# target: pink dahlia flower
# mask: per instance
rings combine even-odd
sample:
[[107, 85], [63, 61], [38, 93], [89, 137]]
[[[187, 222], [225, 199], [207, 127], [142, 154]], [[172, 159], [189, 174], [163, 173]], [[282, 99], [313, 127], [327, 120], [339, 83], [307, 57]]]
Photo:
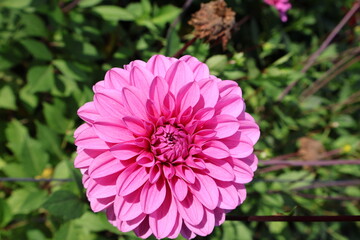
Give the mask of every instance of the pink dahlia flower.
[[259, 128], [252, 117], [246, 112], [241, 90], [236, 82], [228, 80], [223, 81], [209, 74], [209, 68], [192, 56], [185, 56], [179, 59], [156, 55], [147, 62], [136, 60], [121, 68], [113, 68], [106, 73], [105, 80], [99, 82], [93, 87], [94, 95], [93, 101], [85, 104], [78, 111], [78, 115], [86, 122], [74, 132], [78, 155], [75, 161], [75, 167], [80, 169], [83, 175], [83, 181], [93, 212], [105, 211], [109, 221], [121, 231], [125, 232], [133, 230], [139, 237], [146, 238], [152, 234], [157, 238], [175, 238], [180, 234], [189, 239], [199, 235], [204, 236], [210, 234], [215, 226], [220, 225], [225, 219], [225, 213], [235, 208], [245, 200], [246, 196], [245, 184], [251, 181], [258, 161], [252, 149], [259, 137]]
[[280, 15], [281, 20], [284, 22], [288, 21], [287, 20], [287, 16], [286, 13], [292, 6], [289, 2], [289, 0], [265, 0], [263, 1], [269, 5], [274, 6], [278, 11]]

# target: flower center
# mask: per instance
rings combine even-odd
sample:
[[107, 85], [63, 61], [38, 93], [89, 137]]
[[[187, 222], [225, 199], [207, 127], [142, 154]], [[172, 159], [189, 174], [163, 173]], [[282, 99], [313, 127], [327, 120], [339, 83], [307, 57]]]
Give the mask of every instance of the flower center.
[[187, 157], [188, 153], [189, 137], [185, 131], [179, 127], [176, 127], [170, 124], [166, 124], [157, 128], [156, 132], [152, 135], [151, 140], [151, 148], [157, 160], [164, 162], [173, 162], [181, 158], [183, 159]]

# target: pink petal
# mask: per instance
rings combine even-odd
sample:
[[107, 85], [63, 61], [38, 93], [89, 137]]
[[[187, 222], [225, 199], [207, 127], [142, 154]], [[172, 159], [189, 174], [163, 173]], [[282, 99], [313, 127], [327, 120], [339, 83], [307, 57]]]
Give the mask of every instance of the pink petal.
[[247, 135], [247, 138], [248, 136], [254, 145], [258, 140], [260, 136], [260, 133], [259, 126], [254, 122], [246, 120], [239, 120], [240, 126], [240, 130], [243, 134]]
[[89, 168], [89, 175], [93, 178], [99, 178], [103, 177], [108, 176], [121, 171], [127, 167], [128, 166], [121, 161], [113, 157], [113, 155], [108, 151], [107, 151], [105, 152], [94, 159]]
[[235, 81], [229, 80], [224, 80], [219, 82], [217, 82], [220, 93], [220, 96], [223, 97], [228, 96], [226, 95], [234, 94], [239, 96], [242, 97], [242, 93], [241, 89]]
[[99, 114], [96, 109], [95, 106], [94, 102], [88, 102], [81, 106], [77, 112], [78, 116], [85, 121], [89, 123], [93, 123], [95, 119], [99, 116]]
[[254, 154], [253, 154], [249, 155], [249, 156], [245, 158], [239, 159], [240, 160], [250, 166], [251, 170], [254, 172], [256, 171], [258, 163], [258, 159], [256, 155]]
[[173, 229], [175, 225], [177, 218], [178, 212], [177, 214], [177, 209], [176, 204], [173, 198], [170, 194], [168, 194], [165, 199], [163, 205], [154, 212], [149, 215], [149, 224], [155, 237], [159, 239], [160, 238], [164, 238], [168, 236]]
[[120, 119], [125, 115], [128, 115], [128, 113], [124, 107], [122, 102], [121, 99], [121, 95], [122, 95], [120, 91], [113, 89], [103, 89], [95, 94], [94, 98], [94, 102], [97, 112], [101, 115], [106, 117], [108, 116]]
[[117, 227], [123, 232], [127, 232], [133, 230], [139, 226], [146, 217], [148, 215], [144, 214], [140, 214], [139, 216], [134, 219], [126, 221], [119, 221]]
[[105, 141], [115, 143], [126, 141], [130, 141], [134, 139], [133, 133], [129, 131], [119, 119], [110, 117], [109, 116], [107, 117], [100, 117], [94, 122], [93, 126], [96, 133], [99, 137]]
[[217, 114], [226, 114], [232, 116], [236, 118], [237, 117], [244, 111], [245, 107], [245, 105], [243, 99], [239, 96], [234, 94], [230, 94], [226, 96], [221, 98], [220, 98], [215, 108], [217, 112]]
[[196, 237], [196, 234], [190, 230], [189, 229], [185, 224], [184, 222], [182, 226], [180, 233], [181, 231], [182, 236], [186, 239], [192, 239]]
[[155, 55], [151, 57], [146, 64], [146, 68], [154, 74], [154, 76], [158, 76], [165, 77], [165, 74], [168, 68], [170, 67], [171, 63], [167, 57], [160, 55]]
[[180, 89], [185, 85], [190, 82], [194, 82], [194, 78], [193, 73], [189, 67], [186, 63], [180, 60], [171, 65], [171, 66], [167, 72], [165, 78], [165, 79], [168, 83], [170, 87], [170, 91], [176, 96]]
[[205, 105], [203, 106], [206, 107], [211, 107], [211, 108], [215, 107], [216, 103], [218, 102], [219, 96], [219, 90], [217, 84], [214, 80], [204, 80], [200, 82], [199, 81], [201, 96], [203, 97]]
[[224, 223], [225, 219], [225, 215], [224, 210], [220, 208], [216, 208], [214, 211], [215, 222], [215, 226], [219, 226]]
[[141, 68], [136, 66], [130, 70], [130, 83], [131, 85], [136, 87], [141, 90], [144, 91], [145, 94], [148, 94], [147, 90], [148, 90], [151, 83], [154, 77], [152, 73], [145, 68]]
[[137, 164], [138, 164], [145, 167], [150, 167], [154, 166], [155, 162], [155, 161], [153, 153], [145, 152], [145, 151], [141, 153], [136, 159]]
[[141, 117], [139, 118], [143, 119], [147, 119], [146, 106], [145, 108], [146, 99], [144, 95], [137, 89], [133, 87], [127, 87], [122, 89], [123, 97], [123, 101], [126, 108], [133, 116]]
[[202, 146], [203, 150], [202, 153], [209, 157], [213, 158], [222, 159], [230, 156], [229, 150], [225, 144], [219, 141], [217, 141], [213, 140], [215, 141], [210, 141], [206, 143]]
[[98, 212], [102, 211], [108, 207], [114, 202], [115, 196], [110, 196], [112, 197], [102, 198], [89, 198], [90, 204], [92, 211], [97, 212]]
[[146, 217], [137, 228], [134, 229], [134, 233], [137, 234], [135, 235], [141, 238], [146, 239], [152, 234], [152, 232], [149, 225], [149, 219], [147, 215]]
[[124, 65], [124, 69], [129, 71], [136, 66], [139, 67], [144, 67], [144, 68], [146, 67], [146, 63], [144, 61], [140, 60], [135, 60], [131, 62], [128, 65]]
[[176, 173], [176, 175], [184, 180], [189, 183], [193, 184], [195, 181], [195, 175], [191, 168], [188, 167], [184, 165], [178, 165], [175, 167]]
[[243, 184], [252, 181], [253, 175], [254, 175], [253, 172], [250, 167], [245, 163], [239, 160], [235, 159], [234, 164], [235, 164], [234, 168], [235, 178], [235, 182], [238, 183]]
[[237, 133], [227, 138], [223, 139], [222, 140], [222, 141], [229, 149], [231, 156], [235, 158], [244, 158], [252, 154], [253, 152], [253, 143], [249, 137], [248, 137], [240, 131], [237, 132]]
[[217, 183], [220, 195], [219, 203], [218, 207], [222, 208], [223, 209], [227, 209], [231, 210], [236, 208], [237, 207], [239, 203], [239, 199], [237, 190], [232, 183], [217, 181]]
[[195, 113], [194, 118], [196, 120], [204, 121], [204, 122], [209, 120], [213, 117], [215, 112], [214, 108], [206, 107], [208, 108], [203, 108], [199, 110]]
[[245, 201], [247, 194], [245, 186], [242, 184], [240, 184], [234, 183], [235, 188], [237, 189], [240, 203], [243, 203]]
[[178, 209], [179, 212], [182, 218], [187, 222], [193, 225], [196, 225], [200, 223], [204, 216], [204, 208], [200, 201], [190, 193], [189, 193], [186, 198], [182, 201], [176, 201]]
[[209, 172], [208, 173], [209, 176], [215, 179], [216, 179], [224, 181], [233, 181], [235, 178], [233, 168], [227, 161], [223, 161], [218, 159], [215, 160], [217, 161], [206, 161], [205, 164], [206, 167]]
[[124, 170], [119, 176], [117, 180], [116, 185], [118, 190], [118, 194], [122, 196], [125, 196], [135, 191], [141, 187], [149, 178], [148, 174], [145, 169], [144, 167], [141, 167], [136, 164], [133, 164]]
[[209, 69], [207, 65], [203, 63], [201, 63], [197, 65], [195, 69], [193, 69], [194, 73], [194, 77], [196, 80], [205, 79], [209, 78], [210, 73]]
[[153, 213], [155, 211], [163, 204], [166, 194], [166, 187], [163, 179], [160, 179], [160, 180], [153, 184], [149, 182], [146, 183], [142, 189], [140, 197], [141, 206], [144, 213], [149, 214]]
[[177, 238], [182, 228], [182, 217], [181, 219], [180, 214], [177, 214], [176, 220], [174, 226], [174, 227], [170, 233], [169, 233], [167, 237], [172, 239]]
[[77, 156], [76, 157], [74, 161], [74, 166], [77, 168], [88, 168], [91, 163], [94, 160], [89, 155], [82, 151], [79, 151]]
[[155, 77], [150, 86], [149, 92], [149, 96], [152, 101], [153, 99], [153, 102], [157, 110], [157, 112], [161, 112], [162, 107], [165, 97], [168, 92], [169, 88], [168, 84], [163, 78], [159, 77]]
[[183, 112], [190, 107], [194, 107], [198, 102], [200, 98], [200, 90], [198, 85], [196, 82], [192, 82], [185, 85], [180, 89], [178, 94], [177, 95], [177, 102], [180, 103], [179, 109], [180, 107], [180, 112]]
[[188, 189], [187, 185], [183, 179], [176, 177], [174, 177], [169, 181], [170, 185], [170, 186], [174, 195], [179, 201], [183, 201], [187, 195], [188, 191]]
[[102, 198], [111, 197], [115, 195], [116, 195], [116, 186], [115, 184], [103, 185], [98, 183], [94, 180], [90, 179], [89, 182], [89, 186], [87, 190], [87, 196], [90, 198]]
[[136, 117], [130, 116], [126, 116], [128, 117], [124, 117], [123, 120], [127, 128], [128, 129], [133, 133], [138, 136], [142, 136], [147, 135], [147, 130], [146, 130], [144, 125], [144, 121]]
[[87, 123], [84, 123], [80, 125], [74, 132], [73, 137], [76, 138], [80, 135], [80, 133], [87, 129], [91, 128], [93, 126]]
[[235, 118], [231, 116], [227, 115], [219, 115], [210, 120], [204, 124], [204, 128], [211, 129], [212, 129], [217, 132], [216, 133], [216, 137], [219, 138], [225, 138], [231, 136], [237, 132], [240, 126], [239, 121]]
[[215, 225], [215, 219], [213, 211], [205, 208], [205, 212], [204, 217], [200, 223], [196, 225], [193, 225], [186, 222], [185, 223], [188, 228], [195, 233], [201, 236], [205, 236], [210, 234], [213, 230]]
[[214, 180], [210, 177], [206, 175], [200, 174], [196, 174], [196, 179], [197, 179], [194, 184], [188, 186], [190, 187], [191, 191], [204, 206], [209, 209], [212, 210], [216, 208], [218, 204], [219, 198], [219, 192], [216, 184]]
[[76, 146], [81, 147], [87, 149], [109, 149], [109, 147], [106, 143], [106, 142], [99, 138], [96, 134], [93, 128], [89, 128], [81, 132], [75, 140], [75, 142]]
[[161, 174], [161, 171], [162, 173], [160, 166], [159, 168], [159, 164], [157, 164], [152, 167], [151, 168], [149, 174], [149, 181], [150, 183], [154, 183], [160, 178]]
[[119, 159], [122, 160], [127, 160], [132, 158], [140, 154], [143, 149], [137, 146], [136, 144], [132, 143], [120, 143], [113, 146], [112, 146], [110, 150], [113, 155], [114, 156]]
[[129, 72], [123, 69], [119, 68], [113, 68], [106, 72], [106, 73], [104, 81], [105, 81], [105, 87], [107, 88], [111, 88], [120, 90], [124, 87], [129, 86], [129, 81], [130, 75], [129, 77]]
[[131, 220], [136, 218], [143, 213], [142, 210], [140, 200], [140, 190], [138, 190], [124, 197], [116, 195], [114, 202], [114, 210], [117, 217], [122, 221], [126, 221]]

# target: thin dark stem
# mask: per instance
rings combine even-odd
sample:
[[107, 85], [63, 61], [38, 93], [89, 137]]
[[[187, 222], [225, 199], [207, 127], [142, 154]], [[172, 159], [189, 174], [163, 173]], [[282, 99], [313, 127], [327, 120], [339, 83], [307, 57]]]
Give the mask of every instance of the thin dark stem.
[[275, 221], [279, 222], [349, 222], [360, 221], [360, 215], [348, 216], [344, 215], [346, 216], [227, 216], [226, 219], [232, 221], [245, 221], [266, 222], [271, 222]]
[[61, 182], [69, 182], [74, 180], [72, 179], [66, 179], [48, 178], [41, 178], [37, 179], [33, 178], [6, 178], [2, 177], [1, 179], [0, 177], [0, 182], [52, 182], [56, 181]]
[[63, 12], [66, 13], [68, 12], [76, 6], [81, 0], [75, 0], [73, 1], [64, 7], [62, 9]]
[[190, 40], [186, 43], [185, 44], [178, 52], [173, 55], [173, 57], [177, 58], [181, 56], [189, 46], [191, 46], [197, 39], [197, 37], [194, 37], [194, 38]]
[[[335, 70], [331, 69], [324, 74], [324, 76], [315, 81], [312, 86], [311, 86], [304, 91], [300, 96], [300, 101], [303, 101], [308, 97], [316, 93], [319, 89], [325, 85], [334, 78], [341, 73], [354, 64], [360, 61], [360, 56], [355, 58], [343, 65], [337, 64], [335, 68]], [[347, 59], [345, 61], [349, 59], [345, 58]], [[343, 61], [340, 62], [343, 63]]]
[[305, 198], [314, 199], [335, 200], [333, 201], [360, 201], [360, 197], [342, 196], [324, 196], [320, 195], [308, 194], [296, 192], [294, 194], [301, 197]]
[[[319, 56], [327, 47], [333, 39], [343, 27], [349, 20], [357, 11], [360, 7], [360, 1], [356, 1], [353, 6], [349, 11], [332, 31], [325, 40], [316, 52], [313, 53], [309, 58], [301, 71], [303, 73], [307, 72], [307, 71], [314, 63]], [[299, 79], [297, 79], [294, 81], [286, 87], [284, 91], [280, 94], [277, 100], [277, 101], [281, 101], [290, 91], [294, 86], [298, 83]]]
[[328, 160], [310, 161], [306, 161], [300, 160], [302, 161], [294, 160], [273, 160], [263, 161], [259, 162], [259, 165], [277, 165], [296, 166], [322, 166], [341, 165], [360, 165], [360, 159], [356, 159], [358, 160]]
[[360, 180], [343, 180], [341, 181], [337, 181], [319, 182], [315, 182], [310, 185], [291, 189], [293, 191], [299, 191], [311, 189], [317, 188], [328, 187], [340, 187], [349, 186], [360, 185]]

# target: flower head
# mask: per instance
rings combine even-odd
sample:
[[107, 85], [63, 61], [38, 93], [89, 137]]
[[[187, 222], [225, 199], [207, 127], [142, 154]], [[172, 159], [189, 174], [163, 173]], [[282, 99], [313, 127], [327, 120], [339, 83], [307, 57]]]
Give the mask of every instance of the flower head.
[[252, 117], [246, 112], [241, 90], [236, 82], [228, 80], [223, 81], [209, 74], [209, 68], [192, 56], [185, 56], [178, 59], [155, 55], [147, 62], [136, 60], [121, 68], [113, 68], [106, 73], [104, 80], [99, 82], [93, 87], [94, 95], [93, 101], [85, 104], [78, 111], [78, 115], [86, 122], [77, 129], [74, 134], [78, 154], [75, 160], [75, 167], [80, 169], [83, 175], [83, 181], [93, 212], [105, 211], [109, 221], [121, 231], [125, 232], [133, 230], [139, 237], [146, 238], [152, 234], [157, 238], [176, 238], [180, 233], [186, 238], [192, 238], [198, 235], [204, 236], [210, 234], [215, 226], [220, 225], [225, 219], [225, 213], [235, 208], [245, 200], [246, 194], [244, 184], [251, 181], [257, 166], [257, 159], [253, 152], [253, 147], [259, 137], [259, 128]]
[[265, 0], [263, 1], [269, 5], [274, 6], [278, 11], [280, 15], [281, 20], [284, 22], [288, 21], [287, 20], [287, 16], [286, 13], [292, 6], [289, 2], [289, 0]]

